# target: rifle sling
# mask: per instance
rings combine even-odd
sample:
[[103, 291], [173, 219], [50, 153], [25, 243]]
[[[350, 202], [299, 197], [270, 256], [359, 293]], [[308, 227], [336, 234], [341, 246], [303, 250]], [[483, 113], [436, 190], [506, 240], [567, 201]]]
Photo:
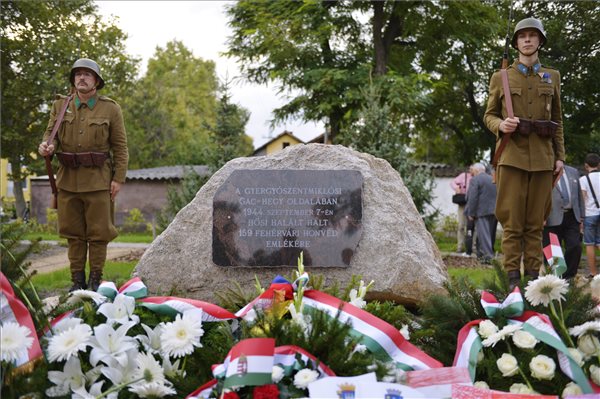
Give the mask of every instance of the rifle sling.
[[[500, 69], [502, 80], [505, 103], [508, 117], [513, 118], [514, 116], [512, 101], [508, 78], [507, 69]], [[504, 133], [501, 139], [501, 142], [493, 157], [492, 166], [496, 167], [498, 163], [500, 157], [512, 134], [513, 133]]]
[[[60, 112], [59, 113], [47, 142], [48, 145], [52, 144], [63, 119], [70, 102], [74, 95], [69, 95], [66, 99]], [[57, 194], [57, 188], [51, 161], [52, 159], [52, 155], [48, 155], [44, 157], [45, 161], [46, 168], [49, 178], [51, 189], [54, 196], [58, 195]]]

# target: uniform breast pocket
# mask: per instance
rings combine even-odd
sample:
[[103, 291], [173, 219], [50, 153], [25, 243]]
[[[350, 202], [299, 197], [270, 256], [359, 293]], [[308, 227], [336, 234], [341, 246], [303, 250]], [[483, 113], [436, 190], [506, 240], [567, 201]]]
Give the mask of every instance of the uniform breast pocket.
[[90, 131], [94, 141], [94, 145], [102, 145], [108, 142], [110, 122], [108, 118], [91, 118], [89, 124]]
[[[520, 87], [510, 87], [511, 98], [512, 100], [513, 105], [514, 113], [519, 113], [518, 106], [521, 102], [522, 91]], [[504, 115], [508, 116], [508, 112], [507, 112], [504, 92], [502, 89], [501, 99], [502, 103], [503, 115]]]
[[71, 112], [71, 114], [65, 114], [62, 122], [60, 127], [58, 131], [58, 138], [60, 142], [64, 146], [65, 144], [69, 145], [68, 141], [70, 137], [73, 137], [72, 133], [73, 127], [74, 116]]
[[536, 114], [541, 116], [541, 118], [546, 119], [551, 119], [551, 115], [553, 96], [554, 92], [552, 87], [539, 87], [538, 90], [539, 102], [538, 100], [539, 107], [536, 111]]

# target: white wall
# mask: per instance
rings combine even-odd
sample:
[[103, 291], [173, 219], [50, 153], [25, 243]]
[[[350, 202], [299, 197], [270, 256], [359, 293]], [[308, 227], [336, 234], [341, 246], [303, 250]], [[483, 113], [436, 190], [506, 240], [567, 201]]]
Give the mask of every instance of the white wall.
[[[434, 182], [433, 197], [433, 207], [438, 209], [440, 217], [451, 215], [456, 215], [458, 206], [451, 201], [452, 195], [454, 195], [454, 192], [450, 186], [450, 182], [454, 179], [450, 177], [441, 177], [443, 178], [436, 177]], [[428, 210], [430, 210], [430, 206]]]

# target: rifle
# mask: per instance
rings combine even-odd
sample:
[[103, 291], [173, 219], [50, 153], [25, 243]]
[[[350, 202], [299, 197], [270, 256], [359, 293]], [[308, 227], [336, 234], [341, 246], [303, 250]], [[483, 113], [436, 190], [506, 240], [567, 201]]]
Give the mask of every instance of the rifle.
[[[505, 102], [508, 117], [513, 118], [514, 114], [512, 105], [512, 101], [508, 79], [507, 69], [508, 67], [508, 57], [511, 39], [510, 32], [510, 25], [513, 15], [513, 3], [511, 0], [507, 25], [507, 33], [505, 39], [504, 51], [500, 71], [502, 79]], [[506, 145], [510, 139], [512, 133], [504, 133], [502, 137], [500, 145], [494, 155], [492, 162], [493, 167], [496, 168], [500, 157]]]
[[[58, 192], [55, 179], [51, 161], [52, 161], [53, 154], [45, 155], [45, 163], [47, 171], [52, 192], [52, 196], [50, 208], [53, 209], [57, 209], [57, 198]], [[60, 112], [59, 113], [47, 142], [48, 145], [52, 144], [63, 119], [67, 109], [70, 102], [73, 97], [72, 93], [66, 99]]]

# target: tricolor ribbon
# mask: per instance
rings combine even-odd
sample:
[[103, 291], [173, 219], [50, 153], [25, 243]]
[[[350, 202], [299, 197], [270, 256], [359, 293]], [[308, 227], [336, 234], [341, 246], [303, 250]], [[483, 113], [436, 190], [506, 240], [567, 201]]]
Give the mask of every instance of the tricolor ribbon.
[[191, 393], [187, 396], [186, 395], [186, 399], [206, 399], [210, 398], [210, 396], [213, 390], [213, 388], [215, 388], [217, 384], [217, 380], [213, 379], [200, 387]]
[[550, 244], [544, 248], [543, 247], [543, 252], [546, 259], [554, 274], [560, 277], [567, 269], [566, 263], [560, 242], [557, 235], [553, 233], [549, 233]]
[[[556, 349], [561, 370], [578, 385], [584, 393], [592, 393], [593, 389], [582, 370], [577, 364], [557, 333], [554, 329], [548, 316], [530, 311], [517, 311], [523, 305], [523, 300], [519, 290], [517, 286], [501, 305], [491, 294], [483, 292], [481, 302], [487, 315], [497, 316], [502, 315], [509, 318], [508, 323], [521, 325], [522, 330], [530, 333], [539, 341]], [[456, 367], [468, 367], [472, 381], [475, 381], [476, 374], [477, 356], [483, 347], [481, 339], [476, 327], [484, 320], [480, 319], [468, 323], [458, 332], [457, 347], [453, 364]]]
[[103, 281], [98, 288], [97, 292], [113, 300], [117, 294], [121, 294], [125, 295], [130, 296], [137, 299], [142, 298], [147, 296], [148, 290], [146, 286], [139, 277], [135, 277], [124, 283], [118, 290], [113, 282]]
[[202, 322], [218, 322], [236, 319], [236, 315], [219, 306], [210, 303], [192, 299], [167, 296], [168, 297], [150, 297], [139, 299], [137, 302], [138, 305], [145, 307], [159, 314], [170, 316], [174, 318], [178, 314], [182, 314], [187, 311], [202, 311]]
[[15, 366], [28, 371], [33, 369], [34, 362], [41, 358], [43, 354], [32, 318], [30, 312], [20, 299], [16, 296], [10, 283], [3, 273], [0, 271], [0, 324], [10, 321], [14, 322], [29, 329], [33, 341], [31, 347], [19, 358], [15, 361]]
[[488, 318], [493, 318], [498, 316], [502, 316], [508, 318], [517, 317], [522, 315], [524, 310], [524, 302], [518, 285], [507, 297], [501, 304], [493, 295], [486, 291], [483, 291], [481, 297], [481, 304]]

